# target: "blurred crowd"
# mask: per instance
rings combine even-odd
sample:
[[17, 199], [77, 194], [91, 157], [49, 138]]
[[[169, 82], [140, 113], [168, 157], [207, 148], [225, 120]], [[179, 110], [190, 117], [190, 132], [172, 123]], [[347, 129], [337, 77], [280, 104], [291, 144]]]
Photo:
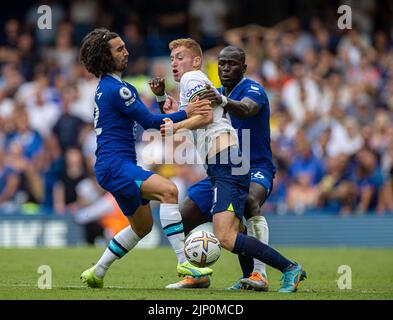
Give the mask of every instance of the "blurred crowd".
[[[388, 19], [386, 24], [376, 23], [377, 1], [352, 1], [353, 18], [351, 30], [340, 30], [337, 25], [337, 10], [340, 1], [334, 2], [322, 18], [317, 14], [302, 18], [291, 16], [270, 26], [247, 19], [247, 12], [242, 12], [240, 1], [211, 0], [169, 1], [154, 1], [155, 14], [146, 15], [148, 1], [112, 1], [111, 5], [89, 0], [76, 0], [67, 2], [42, 1], [52, 8], [52, 30], [39, 30], [36, 23], [38, 3], [27, 8], [23, 19], [6, 19], [0, 42], [0, 205], [2, 214], [22, 213], [73, 214], [76, 220], [87, 224], [92, 234], [108, 229], [102, 218], [110, 213], [113, 217], [110, 233], [124, 226], [124, 220], [113, 200], [96, 184], [94, 176], [95, 138], [93, 119], [94, 94], [98, 80], [78, 63], [78, 51], [82, 37], [95, 27], [106, 27], [119, 33], [125, 42], [131, 57], [124, 78], [136, 87], [146, 105], [154, 112], [160, 112], [146, 81], [154, 76], [165, 76], [167, 91], [174, 96], [178, 95], [178, 87], [171, 78], [167, 44], [176, 37], [192, 37], [201, 43], [205, 54], [204, 69], [215, 84], [220, 85], [217, 73], [217, 53], [227, 44], [243, 47], [246, 53], [247, 76], [262, 84], [270, 98], [272, 146], [274, 160], [277, 170], [273, 193], [262, 210], [270, 214], [312, 214], [319, 213], [348, 215], [370, 213], [385, 214], [393, 211], [393, 28]], [[179, 186], [181, 199], [185, 196], [187, 187], [205, 176], [199, 165], [150, 165], [146, 167], [174, 180]], [[90, 219], [83, 213], [102, 199], [107, 199], [105, 209]], [[138, 130], [138, 142], [144, 134]], [[145, 145], [140, 141], [139, 150]]]

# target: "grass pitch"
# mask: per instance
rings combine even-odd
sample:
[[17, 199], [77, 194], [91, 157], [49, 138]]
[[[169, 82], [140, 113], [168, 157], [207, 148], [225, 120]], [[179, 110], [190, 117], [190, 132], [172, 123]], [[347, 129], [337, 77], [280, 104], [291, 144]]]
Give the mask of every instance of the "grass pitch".
[[[79, 247], [62, 249], [0, 249], [0, 299], [32, 299], [36, 300], [47, 299], [68, 299], [81, 300], [85, 299], [170, 300], [182, 299], [189, 300], [233, 300], [295, 299], [310, 300], [319, 299], [324, 300], [393, 299], [393, 249], [298, 248], [277, 248], [287, 257], [302, 264], [307, 272], [309, 278], [302, 282], [296, 294], [282, 294], [276, 293], [280, 286], [280, 272], [268, 267], [268, 275], [270, 283], [270, 291], [266, 293], [250, 291], [228, 291], [223, 289], [232, 284], [241, 274], [236, 256], [223, 250], [221, 258], [213, 267], [214, 273], [210, 289], [167, 290], [164, 286], [179, 280], [176, 273], [176, 257], [169, 247], [150, 250], [144, 249], [133, 250], [126, 256], [113, 264], [106, 277], [104, 289], [90, 289], [84, 287], [79, 278], [80, 274], [99, 258], [104, 248]], [[342, 290], [338, 288], [337, 281], [341, 275], [337, 272], [340, 265], [347, 265], [351, 267], [352, 275], [352, 289]], [[52, 289], [46, 290], [39, 289], [37, 284], [40, 276], [37, 269], [42, 265], [49, 265], [52, 271]]]

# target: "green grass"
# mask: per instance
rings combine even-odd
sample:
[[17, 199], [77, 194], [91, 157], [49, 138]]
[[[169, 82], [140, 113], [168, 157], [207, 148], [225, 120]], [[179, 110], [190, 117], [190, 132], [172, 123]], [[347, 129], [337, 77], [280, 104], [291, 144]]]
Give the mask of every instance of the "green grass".
[[[80, 273], [94, 263], [101, 255], [103, 248], [92, 248], [81, 247], [62, 249], [0, 249], [0, 299], [113, 299], [154, 300], [167, 299], [214, 300], [295, 299], [393, 299], [393, 249], [387, 249], [304, 248], [279, 248], [283, 254], [301, 263], [307, 271], [308, 279], [301, 284], [296, 294], [277, 294], [280, 284], [280, 271], [269, 268], [270, 291], [266, 293], [250, 291], [235, 292], [223, 290], [241, 275], [236, 256], [223, 251], [221, 258], [214, 266], [214, 273], [210, 289], [165, 290], [165, 285], [177, 281], [175, 256], [168, 247], [151, 250], [142, 249], [131, 251], [127, 256], [113, 264], [106, 277], [104, 289], [89, 289], [84, 287], [79, 279]], [[336, 271], [340, 265], [349, 265], [352, 270], [352, 290], [339, 290], [336, 281], [340, 275]], [[37, 281], [41, 275], [37, 272], [39, 265], [49, 265], [52, 270], [52, 290], [42, 290], [37, 287]]]

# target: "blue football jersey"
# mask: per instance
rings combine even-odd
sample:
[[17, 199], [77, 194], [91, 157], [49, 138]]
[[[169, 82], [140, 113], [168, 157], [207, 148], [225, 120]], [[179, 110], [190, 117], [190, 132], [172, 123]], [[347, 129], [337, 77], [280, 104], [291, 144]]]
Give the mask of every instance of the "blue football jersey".
[[[240, 102], [244, 98], [250, 98], [258, 104], [259, 110], [257, 114], [247, 119], [240, 119], [231, 113], [230, 115], [233, 127], [238, 130], [239, 143], [243, 154], [248, 155], [249, 151], [251, 168], [257, 167], [266, 169], [271, 172], [273, 177], [275, 172], [275, 168], [272, 159], [272, 154], [270, 144], [270, 108], [268, 98], [266, 93], [262, 86], [253, 80], [244, 77], [233, 89], [227, 97]], [[242, 129], [250, 129], [250, 143], [249, 141], [250, 150], [243, 150], [243, 134]], [[223, 86], [218, 90], [222, 95], [223, 91]]]
[[187, 118], [186, 111], [181, 111], [170, 114], [165, 114], [155, 115], [150, 112], [141, 100], [135, 88], [130, 84], [122, 80], [116, 75], [109, 74], [102, 76], [97, 87], [95, 95], [94, 123], [97, 136], [97, 146], [96, 153], [97, 159], [96, 164], [110, 163], [114, 159], [128, 159], [136, 164], [135, 135], [136, 121], [145, 129], [152, 128], [159, 129], [165, 117], [171, 118], [175, 122], [181, 121]]

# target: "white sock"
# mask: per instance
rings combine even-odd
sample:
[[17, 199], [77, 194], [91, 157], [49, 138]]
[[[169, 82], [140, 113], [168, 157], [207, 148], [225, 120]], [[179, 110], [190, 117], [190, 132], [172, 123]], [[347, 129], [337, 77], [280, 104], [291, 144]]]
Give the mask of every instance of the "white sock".
[[132, 226], [128, 226], [122, 230], [115, 235], [113, 239], [109, 242], [108, 247], [104, 252], [100, 259], [97, 263], [95, 272], [97, 277], [102, 278], [104, 277], [111, 264], [116, 260], [124, 256], [129, 251], [136, 246], [140, 239], [131, 227]]
[[[247, 234], [254, 237], [263, 243], [267, 245], [268, 245], [269, 235], [269, 231], [267, 222], [264, 216], [255, 216], [250, 218], [249, 218], [247, 222], [248, 222]], [[260, 261], [261, 260], [254, 259], [254, 272], [257, 272], [266, 276], [266, 264]]]
[[184, 252], [184, 243], [185, 237], [184, 232], [181, 215], [179, 209], [179, 204], [171, 204], [161, 203], [160, 206], [160, 219], [162, 227], [172, 247], [176, 254], [178, 261], [178, 263], [182, 263], [186, 260]]

